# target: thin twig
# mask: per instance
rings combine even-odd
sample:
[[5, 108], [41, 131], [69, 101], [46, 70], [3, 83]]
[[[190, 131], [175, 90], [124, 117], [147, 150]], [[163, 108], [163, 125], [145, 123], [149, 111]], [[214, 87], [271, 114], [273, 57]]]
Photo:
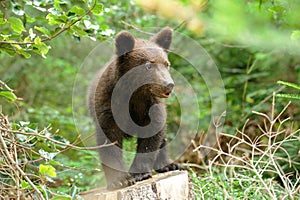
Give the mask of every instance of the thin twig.
[[187, 25], [187, 21], [185, 20], [183, 21], [175, 27], [172, 29], [175, 31], [181, 28], [181, 27], [185, 27]]
[[122, 23], [127, 26], [128, 26], [137, 31], [141, 33], [143, 33], [147, 35], [152, 36], [155, 34], [153, 33], [144, 31], [137, 27], [124, 21], [121, 21], [121, 23]]
[[5, 155], [13, 167], [17, 169], [21, 175], [25, 178], [28, 183], [36, 192], [38, 197], [43, 200], [45, 199], [42, 194], [39, 190], [34, 184], [28, 177], [25, 172], [21, 169], [11, 156], [7, 149], [8, 149], [4, 140], [2, 136], [2, 134], [0, 134], [0, 141], [3, 148], [3, 150], [5, 154]]
[[[251, 109], [254, 110], [255, 110], [263, 104], [267, 102], [269, 99], [273, 97], [273, 94], [270, 95], [265, 98], [260, 102]], [[284, 89], [285, 89], [285, 86], [280, 87], [277, 91], [276, 89], [275, 93], [279, 93], [280, 92]], [[243, 119], [244, 119], [248, 118], [251, 113], [250, 111], [246, 116], [243, 117]]]
[[5, 83], [1, 80], [0, 79], [0, 84], [4, 86], [6, 89], [7, 91], [8, 89], [8, 91], [13, 93], [15, 91], [12, 89]]
[[[225, 178], [238, 180], [241, 186], [243, 181], [249, 182], [253, 179], [245, 174], [243, 180], [239, 177], [243, 175], [240, 170], [245, 170], [253, 172], [256, 175], [252, 182], [256, 182], [262, 185], [255, 188], [252, 187], [245, 190], [245, 195], [252, 191], [249, 189], [256, 189], [256, 192], [267, 191], [268, 195], [273, 199], [277, 199], [279, 197], [294, 199], [300, 186], [297, 187], [300, 181], [299, 177], [299, 173], [296, 172], [297, 181], [295, 182], [291, 181], [290, 177], [292, 174], [284, 172], [278, 162], [280, 160], [288, 162], [291, 167], [292, 164], [299, 165], [299, 163], [290, 159], [293, 159], [283, 145], [287, 142], [299, 141], [299, 137], [296, 136], [300, 131], [300, 129], [293, 131], [288, 131], [291, 129], [282, 127], [283, 123], [287, 122], [291, 118], [280, 119], [290, 104], [290, 102], [277, 114], [275, 114], [275, 93], [273, 93], [271, 97], [273, 96], [270, 117], [266, 114], [254, 111], [252, 113], [263, 117], [263, 125], [256, 125], [262, 134], [259, 135], [253, 140], [244, 133], [248, 122], [247, 120], [242, 129], [242, 131], [237, 130], [237, 134], [232, 135], [221, 133], [223, 136], [231, 138], [231, 142], [227, 143], [227, 149], [225, 150], [219, 147], [212, 147], [201, 145], [197, 147], [194, 151], [204, 148], [216, 152], [216, 155], [209, 161], [208, 170], [210, 174], [211, 181], [214, 181], [213, 171], [212, 166], [219, 166], [223, 167]], [[262, 177], [265, 173], [275, 174], [279, 177], [284, 187], [285, 193], [275, 188], [272, 179], [266, 179]], [[278, 151], [285, 153], [287, 158], [283, 158], [277, 155]], [[241, 156], [235, 154], [237, 150], [240, 152], [247, 152]], [[279, 141], [275, 140], [281, 135], [285, 135], [283, 139]], [[250, 150], [239, 148], [246, 145], [246, 146], [251, 148]], [[267, 143], [261, 143], [264, 137], [268, 139]], [[215, 186], [219, 186], [217, 182]], [[236, 168], [239, 170], [233, 170]]]
[[42, 138], [48, 140], [52, 142], [60, 145], [69, 147], [80, 150], [92, 150], [101, 148], [106, 147], [108, 147], [116, 144], [116, 142], [109, 143], [105, 142], [104, 144], [96, 146], [88, 147], [79, 147], [73, 144], [69, 144], [62, 142], [59, 141], [51, 138], [50, 137], [35, 133], [25, 132], [17, 130], [9, 130], [5, 128], [0, 127], [0, 130], [5, 131], [11, 132], [12, 133], [24, 135], [29, 136], [33, 136]]

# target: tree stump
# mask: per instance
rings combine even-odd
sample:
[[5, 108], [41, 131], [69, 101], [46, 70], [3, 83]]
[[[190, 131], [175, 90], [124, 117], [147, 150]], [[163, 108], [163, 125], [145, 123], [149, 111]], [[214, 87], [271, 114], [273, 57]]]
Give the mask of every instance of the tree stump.
[[112, 191], [109, 191], [104, 188], [99, 188], [84, 192], [80, 193], [80, 196], [85, 200], [193, 200], [194, 198], [192, 183], [190, 183], [189, 178], [187, 171], [170, 171], [172, 172], [163, 173], [154, 175], [152, 178], [139, 182], [129, 187], [124, 188]]

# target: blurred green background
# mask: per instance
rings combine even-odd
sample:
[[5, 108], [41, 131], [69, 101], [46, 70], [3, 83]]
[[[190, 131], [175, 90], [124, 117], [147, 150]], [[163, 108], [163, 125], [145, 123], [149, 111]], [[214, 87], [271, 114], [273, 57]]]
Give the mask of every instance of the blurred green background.
[[[92, 16], [87, 20], [98, 26], [93, 28], [79, 27], [84, 33], [65, 32], [45, 44], [52, 46], [44, 57], [31, 50], [26, 51], [32, 56], [26, 60], [23, 53], [15, 53], [5, 49], [11, 48], [0, 43], [0, 79], [15, 90], [15, 94], [24, 100], [9, 103], [4, 99], [0, 99], [3, 114], [10, 116], [10, 122], [26, 121], [40, 128], [51, 125], [53, 132], [59, 129], [59, 135], [70, 141], [74, 141], [82, 129], [91, 134], [93, 129], [87, 118], [77, 121], [78, 130], [74, 122], [72, 102], [82, 101], [83, 97], [73, 96], [74, 81], [82, 63], [95, 46], [104, 41], [112, 42], [115, 34], [122, 30], [149, 30], [153, 27], [163, 27], [168, 26], [198, 42], [206, 50], [217, 66], [225, 85], [227, 105], [225, 121], [222, 131], [233, 135], [237, 129], [241, 129], [248, 118], [256, 120], [260, 123], [260, 118], [252, 115], [251, 110], [267, 113], [271, 112], [270, 108], [273, 92], [287, 93], [295, 93], [298, 98], [276, 98], [276, 111], [281, 110], [291, 99], [292, 103], [284, 115], [287, 118], [291, 116], [292, 120], [288, 125], [294, 130], [299, 129], [300, 116], [299, 111], [299, 90], [277, 84], [279, 80], [300, 84], [300, 2], [296, 0], [232, 0], [228, 1], [220, 0], [207, 1], [203, 0], [131, 1], [97, 1], [103, 6], [99, 14]], [[96, 151], [87, 150], [76, 150], [72, 149], [56, 156], [56, 160], [61, 164], [52, 164], [56, 167], [57, 175], [50, 187], [62, 192], [68, 192], [71, 186], [77, 186], [81, 192], [104, 184], [103, 176]], [[184, 75], [192, 86], [199, 89], [198, 102], [201, 108], [198, 114], [199, 124], [198, 133], [207, 132], [211, 115], [211, 106], [210, 97], [204, 81], [186, 61], [178, 55], [170, 54], [169, 58], [172, 63], [172, 67]], [[26, 30], [33, 26], [29, 21], [25, 22], [23, 15], [17, 14], [24, 9], [28, 16], [35, 19], [35, 23], [42, 27], [51, 28], [48, 22], [39, 18], [43, 18], [45, 14], [26, 10], [26, 1], [1, 1], [1, 17], [14, 16], [21, 19]], [[170, 140], [174, 136], [180, 123], [180, 108], [177, 99], [173, 97], [167, 100], [168, 108], [168, 129]], [[87, 3], [84, 1], [55, 1], [68, 8]], [[0, 25], [1, 40], [5, 40], [10, 31], [3, 21]], [[299, 162], [299, 141], [290, 154], [295, 156], [295, 161]], [[197, 163], [189, 153], [183, 155], [182, 160], [192, 163]], [[37, 7], [53, 7], [52, 1], [43, 0]], [[134, 144], [129, 142], [125, 146], [130, 150]], [[129, 155], [125, 158], [130, 160], [133, 155]], [[22, 37], [23, 33], [15, 38]]]

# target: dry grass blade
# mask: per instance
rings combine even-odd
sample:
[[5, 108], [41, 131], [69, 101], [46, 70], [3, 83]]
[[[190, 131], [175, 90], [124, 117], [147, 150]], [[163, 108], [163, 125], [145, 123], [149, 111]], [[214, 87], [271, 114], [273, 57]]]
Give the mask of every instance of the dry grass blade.
[[[220, 145], [220, 141], [215, 147], [200, 145], [193, 151], [197, 151], [201, 148], [216, 152], [209, 162], [208, 169], [212, 181], [214, 175], [215, 167], [222, 167], [223, 174], [228, 181], [232, 184], [237, 181], [241, 186], [246, 182], [256, 183], [245, 189], [244, 194], [244, 199], [247, 199], [251, 192], [259, 193], [267, 195], [271, 199], [295, 199], [299, 198], [300, 176], [299, 171], [294, 166], [300, 166], [300, 162], [294, 159], [299, 158], [299, 151], [296, 155], [291, 155], [291, 149], [287, 148], [289, 144], [299, 144], [300, 140], [299, 133], [300, 129], [292, 131], [291, 117], [285, 117], [284, 114], [291, 103], [290, 101], [281, 111], [276, 112], [275, 105], [275, 94], [273, 94], [270, 116], [264, 113], [253, 111], [252, 113], [260, 117], [261, 124], [257, 124], [256, 129], [258, 135], [254, 138], [249, 137], [246, 133], [246, 126], [249, 121], [248, 119], [241, 130], [237, 130], [236, 135], [222, 133], [220, 137], [226, 137], [229, 142], [226, 143], [226, 147]], [[231, 199], [230, 192], [226, 191], [225, 195], [227, 199]]]

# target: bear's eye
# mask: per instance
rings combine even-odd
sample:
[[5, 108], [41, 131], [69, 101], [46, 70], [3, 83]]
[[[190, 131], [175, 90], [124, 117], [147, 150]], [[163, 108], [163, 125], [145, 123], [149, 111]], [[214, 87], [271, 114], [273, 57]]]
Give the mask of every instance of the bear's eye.
[[168, 70], [169, 69], [171, 64], [168, 62], [167, 65]]
[[170, 66], [170, 62], [166, 61], [165, 60], [164, 64], [168, 69]]
[[153, 64], [152, 62], [146, 62], [145, 66], [147, 70], [150, 70], [152, 68]]

